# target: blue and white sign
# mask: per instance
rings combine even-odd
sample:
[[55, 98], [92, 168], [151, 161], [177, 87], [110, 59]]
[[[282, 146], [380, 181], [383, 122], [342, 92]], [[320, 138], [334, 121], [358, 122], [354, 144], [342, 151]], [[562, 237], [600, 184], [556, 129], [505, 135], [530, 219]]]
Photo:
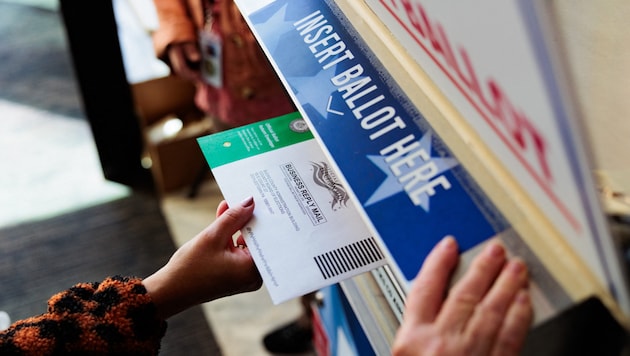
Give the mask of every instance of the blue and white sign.
[[256, 3], [254, 12], [245, 0], [241, 7], [287, 87], [314, 129], [314, 133], [337, 168], [367, 221], [386, 249], [399, 277], [409, 282], [415, 277], [426, 255], [435, 244], [446, 235], [455, 235], [464, 252], [510, 227], [505, 220], [433, 131], [423, 116], [409, 102], [405, 95], [383, 70], [376, 57], [365, 49], [361, 39], [348, 24], [335, 6], [328, 1], [296, 0], [267, 1], [266, 7]]

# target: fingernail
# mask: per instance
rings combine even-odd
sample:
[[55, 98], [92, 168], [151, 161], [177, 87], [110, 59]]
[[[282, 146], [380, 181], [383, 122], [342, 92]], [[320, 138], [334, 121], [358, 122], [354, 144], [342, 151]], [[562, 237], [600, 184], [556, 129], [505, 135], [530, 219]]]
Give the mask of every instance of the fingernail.
[[530, 301], [529, 292], [528, 294], [527, 290], [521, 290], [517, 293], [516, 298], [516, 302], [524, 305], [529, 303]]
[[517, 259], [510, 262], [509, 268], [512, 273], [516, 275], [518, 275], [524, 272], [526, 268], [525, 263], [521, 260]]
[[492, 242], [487, 246], [486, 251], [488, 255], [488, 256], [496, 258], [497, 257], [501, 257], [504, 253], [504, 249], [502, 245], [500, 243], [496, 242]]
[[244, 207], [248, 207], [252, 205], [254, 200], [253, 196], [249, 196], [249, 197], [245, 199], [241, 202], [241, 206]]
[[457, 248], [456, 240], [451, 236], [445, 236], [440, 243], [441, 246], [440, 247], [445, 250], [452, 250]]

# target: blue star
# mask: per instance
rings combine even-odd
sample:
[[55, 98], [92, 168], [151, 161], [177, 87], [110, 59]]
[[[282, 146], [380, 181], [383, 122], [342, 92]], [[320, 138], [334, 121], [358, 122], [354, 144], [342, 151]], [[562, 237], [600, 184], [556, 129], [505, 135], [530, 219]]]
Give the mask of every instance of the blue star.
[[299, 90], [295, 92], [299, 99], [301, 104], [311, 104], [325, 119], [328, 115], [328, 109], [329, 99], [333, 94], [337, 93], [337, 89], [331, 81], [329, 72], [322, 70], [314, 76], [302, 77], [296, 77], [286, 78], [290, 81], [293, 88], [299, 88]]
[[[384, 161], [386, 157], [378, 155], [368, 155], [367, 158], [371, 160], [377, 167], [387, 175], [385, 179], [363, 206], [366, 207], [386, 199], [394, 195], [404, 191], [404, 186], [393, 173], [390, 168], [390, 164]], [[455, 158], [431, 157], [431, 161], [437, 166], [437, 171], [434, 176], [436, 176], [451, 169], [459, 164]], [[427, 131], [419, 141], [420, 149], [430, 153], [432, 147], [431, 132]], [[420, 206], [428, 213], [430, 210], [429, 202], [430, 196], [425, 193], [420, 198], [421, 201]]]
[[264, 39], [264, 43], [270, 53], [274, 54], [283, 33], [291, 31], [293, 29], [291, 21], [285, 20], [286, 16], [286, 11], [288, 4], [284, 4], [274, 15], [267, 19], [260, 19], [257, 21], [252, 18], [252, 21], [255, 26], [256, 32]]

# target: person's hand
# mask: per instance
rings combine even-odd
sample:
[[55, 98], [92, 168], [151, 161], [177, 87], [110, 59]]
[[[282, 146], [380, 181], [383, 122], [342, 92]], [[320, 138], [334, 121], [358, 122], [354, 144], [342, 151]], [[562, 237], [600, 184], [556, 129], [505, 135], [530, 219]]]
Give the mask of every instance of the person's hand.
[[235, 244], [233, 237], [252, 217], [254, 206], [253, 198], [248, 198], [238, 206], [228, 208], [227, 203], [222, 201], [217, 210], [217, 219], [194, 238], [179, 248], [164, 267], [142, 281], [157, 308], [159, 315], [165, 319], [192, 306], [230, 295], [257, 290], [262, 286], [262, 279], [248, 250], [245, 246], [241, 236]]
[[184, 42], [180, 43], [175, 43], [168, 46], [167, 51], [167, 55], [172, 71], [173, 69], [174, 74], [184, 79], [195, 82], [201, 79], [200, 69], [201, 61], [201, 53], [197, 43], [195, 42]]
[[527, 288], [527, 268], [521, 259], [508, 260], [503, 246], [495, 241], [490, 242], [474, 260], [462, 278], [447, 292], [451, 275], [459, 260], [457, 242], [451, 237], [446, 237], [430, 253], [413, 283], [406, 304], [402, 324], [397, 333], [393, 347], [393, 355], [517, 355], [521, 349], [533, 318], [533, 311]]

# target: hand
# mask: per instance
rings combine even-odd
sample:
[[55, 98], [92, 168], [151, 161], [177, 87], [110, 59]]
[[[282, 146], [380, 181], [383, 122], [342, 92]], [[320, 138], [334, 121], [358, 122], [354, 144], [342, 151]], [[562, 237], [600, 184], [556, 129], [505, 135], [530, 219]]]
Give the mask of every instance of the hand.
[[193, 42], [184, 42], [180, 43], [175, 43], [170, 45], [167, 49], [167, 54], [172, 71], [173, 69], [174, 74], [184, 79], [195, 82], [201, 79], [200, 69], [201, 61], [201, 53], [197, 43]]
[[254, 264], [253, 260], [241, 237], [236, 245], [231, 237], [246, 224], [252, 216], [254, 208], [253, 198], [249, 198], [236, 207], [228, 208], [227, 203], [222, 201], [217, 210], [217, 219], [194, 238], [179, 248], [164, 267], [145, 279], [143, 283], [157, 308], [159, 315], [165, 319], [192, 306], [230, 295], [257, 290], [262, 286], [262, 279]]
[[533, 312], [527, 288], [527, 270], [525, 264], [519, 259], [508, 260], [503, 246], [495, 241], [490, 242], [474, 260], [465, 274], [453, 287], [447, 295], [446, 293], [451, 274], [458, 262], [459, 257], [456, 241], [451, 237], [446, 237], [431, 252], [413, 283], [406, 304], [403, 322], [396, 336], [393, 347], [393, 355], [517, 355], [521, 349], [533, 317]]

